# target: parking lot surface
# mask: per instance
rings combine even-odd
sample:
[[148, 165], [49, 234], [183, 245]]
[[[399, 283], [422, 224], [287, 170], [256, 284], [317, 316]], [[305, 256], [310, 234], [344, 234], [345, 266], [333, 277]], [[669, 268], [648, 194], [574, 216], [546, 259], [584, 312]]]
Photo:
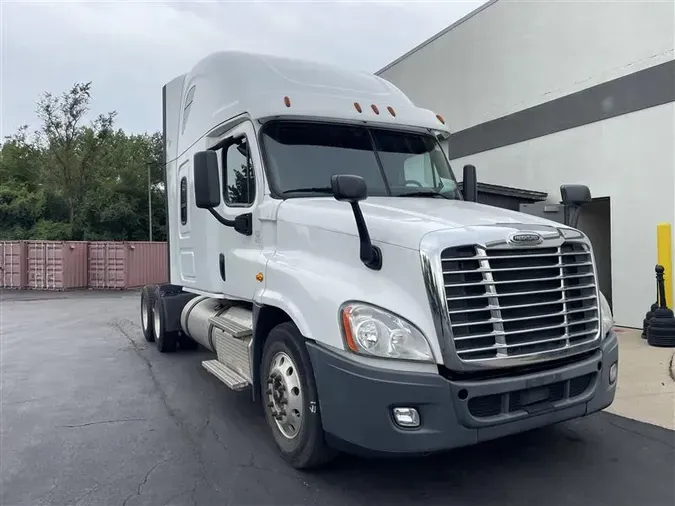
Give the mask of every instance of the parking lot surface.
[[3, 506], [110, 505], [349, 505], [419, 504], [424, 505], [548, 505], [672, 506], [675, 502], [675, 432], [607, 413], [427, 458], [380, 460], [343, 456], [322, 472], [306, 473], [291, 469], [278, 457], [259, 405], [252, 403], [248, 393], [232, 393], [201, 367], [200, 362], [211, 355], [206, 350], [163, 355], [143, 339], [139, 325], [139, 296], [138, 292], [108, 293], [86, 292], [64, 293], [1, 292], [0, 297], [1, 368], [0, 461], [0, 502]]

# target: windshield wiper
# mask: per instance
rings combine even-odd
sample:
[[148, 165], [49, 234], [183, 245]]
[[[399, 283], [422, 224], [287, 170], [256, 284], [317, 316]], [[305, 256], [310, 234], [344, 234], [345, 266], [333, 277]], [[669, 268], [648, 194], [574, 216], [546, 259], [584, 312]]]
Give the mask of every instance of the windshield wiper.
[[421, 190], [423, 191], [418, 191], [402, 193], [395, 196], [402, 197], [440, 197], [446, 199], [451, 199], [439, 192], [431, 190]]
[[297, 193], [323, 193], [332, 194], [333, 192], [332, 188], [328, 187], [308, 187], [306, 188], [300, 188], [288, 190], [281, 192], [282, 194]]

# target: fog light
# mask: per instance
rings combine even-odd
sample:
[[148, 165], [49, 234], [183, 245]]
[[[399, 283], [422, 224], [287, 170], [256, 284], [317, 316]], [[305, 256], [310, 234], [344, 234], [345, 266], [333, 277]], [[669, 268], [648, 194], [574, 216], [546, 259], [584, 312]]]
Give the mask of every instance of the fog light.
[[616, 382], [618, 374], [618, 365], [615, 361], [611, 366], [609, 370], [609, 381], [610, 385], [612, 385]]
[[420, 426], [420, 417], [418, 412], [416, 408], [402, 407], [393, 408], [393, 414], [396, 424], [402, 427], [409, 428], [414, 428]]

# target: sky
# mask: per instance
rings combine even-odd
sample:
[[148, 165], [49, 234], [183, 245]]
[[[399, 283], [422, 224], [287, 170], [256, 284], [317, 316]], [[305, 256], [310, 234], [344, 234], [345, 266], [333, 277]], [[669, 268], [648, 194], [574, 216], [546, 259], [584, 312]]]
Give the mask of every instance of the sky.
[[132, 133], [153, 132], [161, 129], [161, 88], [168, 80], [187, 71], [201, 58], [214, 51], [232, 49], [309, 59], [374, 72], [481, 5], [484, 1], [414, 0], [393, 2], [259, 1], [194, 1], [189, 2], [151, 1], [62, 1], [0, 0], [0, 86], [0, 136], [11, 135], [20, 125], [39, 126], [34, 106], [43, 92], [61, 93], [77, 82], [92, 82], [92, 114], [117, 110], [116, 125]]

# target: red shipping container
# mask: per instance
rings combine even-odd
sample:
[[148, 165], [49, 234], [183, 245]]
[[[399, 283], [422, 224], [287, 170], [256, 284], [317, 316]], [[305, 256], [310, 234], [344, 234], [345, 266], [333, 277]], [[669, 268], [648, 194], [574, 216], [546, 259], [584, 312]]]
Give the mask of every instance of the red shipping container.
[[87, 275], [87, 242], [83, 241], [27, 241], [27, 258], [28, 288], [40, 290], [63, 290], [87, 287], [88, 282]]
[[123, 289], [139, 287], [149, 284], [160, 284], [168, 281], [167, 247], [166, 242], [141, 242], [99, 241], [89, 243], [89, 287], [95, 289]]
[[21, 289], [26, 286], [27, 278], [26, 243], [23, 241], [0, 241], [0, 288], [6, 288]]

